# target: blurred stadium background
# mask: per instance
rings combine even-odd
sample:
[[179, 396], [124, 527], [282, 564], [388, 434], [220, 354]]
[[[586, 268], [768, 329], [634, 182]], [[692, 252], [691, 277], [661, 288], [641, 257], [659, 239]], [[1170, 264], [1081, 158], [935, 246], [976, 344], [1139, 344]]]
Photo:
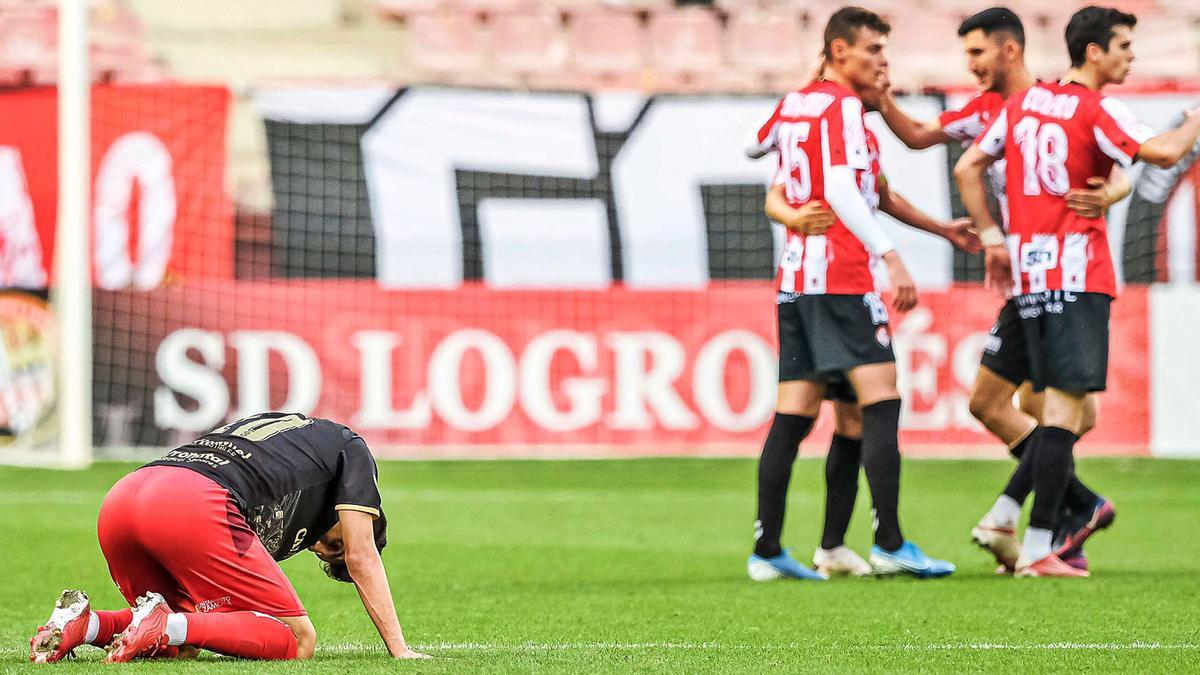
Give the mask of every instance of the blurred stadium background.
[[[280, 407], [340, 419], [359, 429], [383, 458], [756, 455], [774, 403], [774, 331], [770, 284], [781, 233], [761, 212], [771, 162], [744, 159], [744, 139], [769, 113], [778, 95], [811, 76], [825, 19], [840, 3], [817, 1], [674, 3], [664, 0], [209, 0], [90, 0], [88, 49], [92, 83], [90, 213], [93, 224], [91, 437], [97, 457], [142, 456], [189, 439], [241, 413]], [[59, 7], [52, 0], [0, 0], [0, 272], [6, 356], [0, 379], [0, 420], [10, 440], [0, 460], [54, 459], [59, 430], [80, 423], [57, 415], [55, 323], [41, 302], [50, 274], [58, 200], [55, 126]], [[1195, 153], [1172, 171], [1134, 169], [1135, 194], [1110, 213], [1113, 246], [1126, 288], [1116, 308], [1111, 380], [1099, 426], [1081, 446], [1083, 454], [1198, 454], [1200, 396], [1191, 384], [1200, 362], [1187, 337], [1200, 331]], [[912, 455], [1001, 457], [1004, 451], [969, 417], [966, 395], [997, 301], [979, 287], [979, 259], [893, 226], [925, 297], [919, 309], [893, 322], [905, 397], [904, 448]], [[892, 21], [891, 73], [904, 105], [923, 118], [961, 101], [973, 91], [955, 33], [959, 20], [986, 5], [972, 0], [865, 2]], [[1200, 6], [1184, 0], [1125, 0], [1116, 4], [1139, 15], [1134, 77], [1118, 92], [1144, 120], [1166, 129], [1200, 93]], [[878, 124], [891, 183], [924, 209], [942, 218], [963, 215], [950, 172], [959, 147], [909, 152]], [[1052, 77], [1067, 67], [1061, 28], [1079, 3], [1008, 2], [1026, 20], [1029, 61], [1037, 74]]]

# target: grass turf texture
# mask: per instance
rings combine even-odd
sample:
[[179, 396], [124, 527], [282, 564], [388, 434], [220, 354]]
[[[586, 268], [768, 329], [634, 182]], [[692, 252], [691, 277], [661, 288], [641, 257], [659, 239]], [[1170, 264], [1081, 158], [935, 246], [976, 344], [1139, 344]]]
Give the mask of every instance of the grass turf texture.
[[[309, 609], [320, 638], [315, 664], [255, 664], [254, 672], [297, 672], [308, 668], [361, 673], [411, 668], [424, 672], [509, 671], [882, 671], [1197, 670], [1200, 666], [1200, 540], [1196, 532], [1200, 462], [1112, 459], [1080, 461], [1080, 474], [1114, 499], [1120, 513], [1114, 527], [1089, 543], [1094, 577], [1083, 581], [997, 578], [990, 558], [969, 543], [969, 529], [990, 503], [1012, 465], [1006, 462], [909, 461], [905, 465], [901, 513], [907, 534], [933, 554], [957, 562], [960, 570], [947, 580], [878, 579], [753, 583], [744, 576], [754, 510], [754, 463], [748, 460], [671, 460], [596, 462], [383, 463], [380, 479], [391, 528], [385, 559], [408, 639], [438, 660], [403, 665], [389, 661], [352, 587], [325, 579], [312, 556], [303, 552], [283, 565]], [[64, 586], [86, 589], [97, 609], [121, 606], [95, 540], [95, 515], [106, 489], [135, 465], [103, 464], [80, 474], [0, 468], [0, 503], [6, 529], [0, 575], [0, 671], [27, 670], [28, 639]], [[796, 469], [784, 541], [807, 561], [819, 537], [822, 469], [817, 460], [801, 460]], [[134, 664], [138, 671], [245, 672], [246, 663], [206, 656], [196, 663], [150, 662]], [[865, 483], [848, 543], [863, 554], [870, 546]], [[97, 667], [102, 651], [83, 646], [76, 661], [47, 667], [67, 671]]]

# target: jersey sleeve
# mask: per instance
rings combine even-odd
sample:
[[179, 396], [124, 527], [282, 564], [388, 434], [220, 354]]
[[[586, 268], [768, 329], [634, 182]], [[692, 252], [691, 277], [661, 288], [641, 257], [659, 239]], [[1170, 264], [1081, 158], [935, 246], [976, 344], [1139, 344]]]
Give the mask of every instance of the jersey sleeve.
[[992, 157], [999, 158], [1004, 156], [1006, 143], [1008, 135], [1008, 127], [1007, 110], [1002, 110], [996, 117], [986, 131], [976, 139], [975, 144], [984, 152]]
[[856, 97], [846, 96], [827, 109], [821, 118], [822, 152], [826, 167], [845, 166], [857, 170], [868, 170], [870, 166], [870, 157], [868, 148], [862, 101]]
[[1153, 130], [1138, 119], [1119, 98], [1105, 97], [1101, 99], [1093, 125], [1093, 130], [1097, 143], [1102, 151], [1122, 166], [1129, 166], [1134, 162], [1142, 144], [1153, 136]]
[[381, 515], [381, 499], [377, 482], [377, 465], [371, 452], [361, 437], [355, 435], [344, 444], [340, 457], [339, 473], [335, 482], [334, 497], [334, 510], [354, 510], [368, 513], [377, 518]]
[[953, 110], [947, 110], [940, 113], [938, 119], [943, 132], [957, 141], [967, 142], [975, 140], [985, 129], [981, 109], [981, 102], [982, 96], [977, 94], [964, 104], [961, 108]]
[[751, 138], [746, 153], [753, 157], [760, 157], [776, 149], [778, 144], [778, 131], [781, 120], [781, 113], [786, 97], [778, 102], [771, 116]]

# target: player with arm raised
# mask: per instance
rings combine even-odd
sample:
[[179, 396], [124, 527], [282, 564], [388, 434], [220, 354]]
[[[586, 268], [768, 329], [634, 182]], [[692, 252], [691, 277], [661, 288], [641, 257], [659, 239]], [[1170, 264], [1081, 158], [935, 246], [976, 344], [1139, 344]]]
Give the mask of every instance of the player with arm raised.
[[297, 414], [265, 413], [234, 421], [125, 476], [109, 491], [100, 510], [98, 528], [100, 546], [113, 579], [131, 609], [93, 612], [86, 594], [75, 589], [63, 592], [49, 621], [31, 639], [31, 661], [56, 662], [84, 643], [108, 647], [108, 662], [125, 662], [140, 657], [177, 655], [181, 648], [255, 659], [307, 659], [314, 651], [316, 632], [299, 597], [277, 563], [306, 548], [317, 555], [330, 578], [354, 584], [389, 653], [396, 658], [424, 658], [406, 646], [380, 554], [386, 542], [386, 520], [382, 511], [375, 460], [361, 437], [342, 424]]
[[1086, 572], [1065, 564], [1051, 546], [1071, 472], [1073, 447], [1084, 424], [1087, 393], [1106, 389], [1109, 308], [1117, 290], [1104, 218], [1083, 216], [1068, 207], [1067, 194], [1097, 176], [1108, 175], [1115, 162], [1125, 166], [1139, 159], [1163, 166], [1177, 162], [1200, 136], [1200, 112], [1190, 111], [1181, 127], [1157, 136], [1137, 121], [1122, 103], [1100, 93], [1105, 85], [1124, 81], [1133, 59], [1131, 32], [1137, 19], [1116, 9], [1091, 6], [1074, 13], [1065, 31], [1072, 68], [1060, 83], [1039, 83], [1010, 99], [987, 131], [961, 158], [955, 171], [965, 205], [987, 243], [1003, 236], [987, 210], [983, 179], [988, 165], [1005, 156], [1010, 231], [1004, 245], [985, 248], [987, 284], [1015, 297], [1022, 331], [1014, 337], [1027, 355], [1033, 388], [1046, 391], [1041, 423], [1030, 439], [1017, 471], [1031, 476], [1035, 497], [1030, 523], [1015, 566], [1019, 576], [1086, 576]]
[[942, 576], [953, 572], [953, 565], [931, 559], [902, 536], [898, 516], [899, 469], [898, 428], [900, 404], [886, 308], [875, 291], [870, 265], [873, 256], [882, 257], [890, 275], [897, 309], [904, 311], [917, 304], [916, 290], [895, 249], [874, 217], [873, 208], [877, 196], [870, 179], [869, 155], [860, 93], [874, 89], [886, 71], [885, 45], [890, 28], [877, 14], [861, 8], [846, 7], [833, 14], [825, 29], [826, 77], [787, 95], [754, 139], [759, 156], [778, 146], [788, 200], [797, 206], [816, 199], [828, 203], [838, 218], [825, 235], [807, 236], [789, 232], [777, 279], [780, 341], [780, 381], [776, 413], [760, 459], [755, 551], [746, 562], [751, 579], [824, 578], [798, 563], [780, 544], [788, 483], [799, 445], [814, 424], [828, 382], [846, 378], [853, 388], [863, 416], [862, 455], [877, 521], [871, 560], [876, 572]]
[[[890, 96], [884, 99], [881, 112], [887, 124], [907, 146], [918, 149], [952, 141], [970, 144], [988, 127], [1010, 96], [1024, 91], [1037, 82], [1024, 61], [1025, 34], [1020, 17], [1005, 7], [993, 7], [966, 18], [958, 28], [969, 68], [981, 88], [962, 108], [947, 110], [933, 120], [921, 123], [907, 116]], [[1020, 460], [1041, 417], [1042, 395], [1032, 390], [1022, 340], [1013, 337], [1021, 332], [1016, 303], [1010, 299], [1002, 305], [985, 348], [969, 400], [969, 411]], [[1018, 473], [1005, 489], [1004, 506], [993, 519], [985, 519], [972, 530], [973, 540], [991, 552], [1009, 572], [1016, 561], [1019, 545], [1014, 532], [1020, 509], [1032, 488], [1032, 480]], [[1115, 514], [1111, 503], [1090, 490], [1073, 473], [1064, 506], [1064, 538], [1080, 532], [1084, 525], [1108, 526]], [[1067, 206], [1083, 217], [1098, 218], [1105, 209], [1129, 194], [1131, 187], [1124, 174], [1115, 166], [1109, 179], [1092, 176], [1085, 185], [1072, 188], [1067, 195]], [[986, 175], [992, 192], [998, 200], [1002, 217], [1007, 221], [1008, 207], [1005, 195], [1005, 163], [1002, 158], [990, 166]], [[1096, 424], [1097, 400], [1091, 393], [1085, 399], [1085, 419], [1079, 432], [1081, 436]], [[1068, 558], [1073, 564], [1086, 569], [1087, 562], [1081, 550]], [[992, 245], [1003, 245], [1003, 239], [991, 240]], [[1018, 394], [1019, 406], [1014, 406], [1014, 394]]]

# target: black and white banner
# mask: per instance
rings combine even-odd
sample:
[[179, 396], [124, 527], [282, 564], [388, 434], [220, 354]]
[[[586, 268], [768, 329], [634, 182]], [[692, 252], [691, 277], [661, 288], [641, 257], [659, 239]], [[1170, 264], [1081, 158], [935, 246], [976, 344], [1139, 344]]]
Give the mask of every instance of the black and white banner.
[[[761, 209], [774, 160], [751, 161], [742, 153], [747, 138], [769, 115], [776, 101], [768, 97], [650, 97], [627, 93], [540, 93], [418, 87], [397, 91], [383, 88], [262, 90], [257, 101], [267, 126], [275, 204], [273, 222], [274, 274], [291, 277], [375, 277], [388, 288], [452, 288], [477, 279], [495, 288], [602, 288], [619, 281], [631, 288], [699, 288], [710, 280], [767, 278], [772, 274], [782, 229], [769, 225]], [[1195, 190], [1176, 190], [1186, 172], [1143, 172], [1134, 168], [1135, 196], [1113, 208], [1109, 221], [1114, 256], [1128, 281], [1195, 278]], [[894, 189], [936, 218], [962, 214], [949, 170], [960, 150], [945, 145], [921, 152], [905, 149], [876, 118], [869, 121], [880, 136], [883, 168]], [[978, 263], [937, 238], [890, 223], [892, 233], [918, 284], [929, 289], [978, 278]], [[1131, 109], [1158, 130], [1173, 125], [1190, 98], [1176, 94], [1127, 96]], [[901, 102], [916, 118], [933, 118], [948, 102], [941, 96], [909, 96]]]

